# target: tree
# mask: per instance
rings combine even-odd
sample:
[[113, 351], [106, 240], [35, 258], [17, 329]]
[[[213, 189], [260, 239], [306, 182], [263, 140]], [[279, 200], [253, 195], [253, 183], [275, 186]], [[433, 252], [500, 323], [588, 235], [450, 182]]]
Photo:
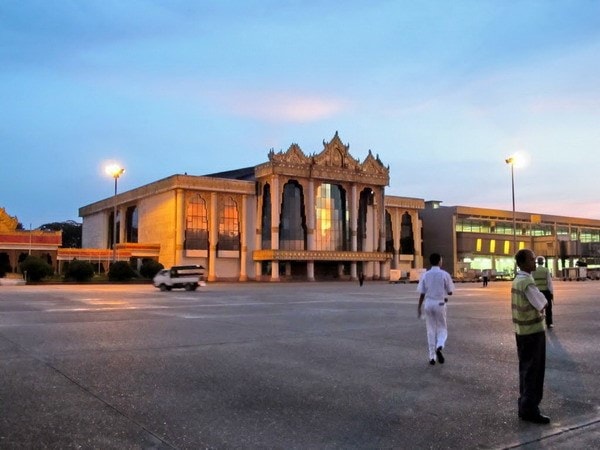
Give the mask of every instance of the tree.
[[58, 222], [43, 224], [38, 228], [42, 231], [62, 231], [62, 248], [81, 248], [82, 244], [82, 224], [71, 220], [63, 222]]
[[80, 282], [88, 281], [92, 279], [94, 274], [94, 269], [92, 264], [87, 261], [74, 260], [69, 263], [66, 272], [65, 279], [71, 279]]
[[27, 274], [26, 276], [28, 280], [36, 282], [48, 276], [52, 276], [54, 272], [52, 266], [42, 259], [36, 256], [30, 255], [25, 258], [25, 259], [20, 265], [20, 269], [22, 273]]
[[145, 259], [142, 264], [140, 268], [140, 275], [145, 278], [151, 279], [161, 270], [165, 267], [160, 263], [152, 259]]
[[136, 274], [127, 261], [116, 261], [110, 265], [108, 275], [109, 281], [127, 281], [132, 278], [136, 277]]

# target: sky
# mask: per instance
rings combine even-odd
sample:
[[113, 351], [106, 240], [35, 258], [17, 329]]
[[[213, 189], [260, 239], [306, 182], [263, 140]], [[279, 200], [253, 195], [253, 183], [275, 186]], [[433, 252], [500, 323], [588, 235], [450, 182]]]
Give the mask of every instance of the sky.
[[284, 151], [296, 142], [307, 155], [321, 152], [337, 131], [353, 157], [363, 162], [370, 149], [391, 171], [386, 194], [442, 201], [445, 206], [461, 205], [512, 210], [511, 166], [504, 161], [515, 154], [529, 163], [513, 167], [517, 211], [600, 219], [600, 0], [475, 0], [471, 1], [239, 0], [1, 0], [0, 7], [0, 205], [28, 229], [52, 222], [79, 221], [78, 208], [114, 195], [114, 180], [103, 172], [107, 162], [117, 162], [127, 170], [118, 181], [119, 193], [177, 174], [201, 175], [266, 163], [269, 150]]

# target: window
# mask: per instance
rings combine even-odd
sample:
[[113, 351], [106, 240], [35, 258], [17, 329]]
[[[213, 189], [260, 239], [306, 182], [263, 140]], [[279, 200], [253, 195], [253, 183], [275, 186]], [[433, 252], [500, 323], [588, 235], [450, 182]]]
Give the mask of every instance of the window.
[[414, 241], [412, 221], [411, 215], [405, 212], [402, 216], [401, 225], [401, 237], [400, 241], [402, 254], [414, 254]]
[[188, 203], [186, 214], [186, 223], [184, 247], [188, 250], [208, 250], [208, 221], [206, 201], [198, 195], [193, 196]]
[[232, 197], [227, 197], [220, 210], [219, 223], [218, 250], [231, 250], [238, 251], [240, 250], [239, 227], [239, 215], [237, 205]]
[[496, 244], [496, 240], [495, 239], [491, 239], [490, 242], [490, 253], [495, 253]]
[[121, 211], [117, 210], [116, 225], [114, 223], [114, 212], [115, 211], [111, 210], [108, 220], [108, 243], [107, 248], [113, 248], [113, 234], [116, 227], [116, 237], [114, 241], [115, 244], [120, 243], [120, 212]]
[[393, 230], [391, 217], [390, 213], [386, 210], [385, 212], [386, 230], [386, 243], [385, 252], [389, 253], [393, 253], [395, 251], [394, 247], [393, 236]]
[[136, 205], [131, 207], [127, 208], [126, 215], [126, 238], [127, 242], [136, 243], [138, 242], [138, 209]]
[[271, 249], [271, 200], [270, 185], [266, 184], [263, 189], [262, 221], [261, 238], [261, 248], [266, 249]]
[[296, 182], [289, 182], [284, 186], [281, 219], [279, 226], [279, 248], [286, 250], [304, 250], [306, 247], [306, 220], [304, 212], [304, 200], [301, 186]]
[[340, 186], [324, 183], [318, 187], [316, 197], [316, 230], [315, 242], [317, 250], [324, 250], [339, 251], [348, 249], [348, 221], [349, 219], [345, 191]]

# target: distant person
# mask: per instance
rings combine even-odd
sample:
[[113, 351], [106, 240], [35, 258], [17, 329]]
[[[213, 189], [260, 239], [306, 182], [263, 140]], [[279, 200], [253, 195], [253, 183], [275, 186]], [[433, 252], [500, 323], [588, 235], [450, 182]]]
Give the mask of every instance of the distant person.
[[358, 279], [359, 281], [359, 285], [362, 286], [363, 286], [364, 280], [365, 280], [365, 276], [364, 276], [363, 272], [360, 272]]
[[512, 283], [511, 297], [512, 311], [512, 319], [515, 331], [519, 363], [519, 384], [518, 415], [522, 420], [540, 424], [550, 424], [550, 418], [541, 414], [539, 407], [543, 394], [546, 354], [546, 339], [543, 312], [547, 304], [547, 300], [537, 287], [531, 273], [535, 270], [536, 264], [534, 252], [528, 249], [522, 249], [517, 252], [515, 259], [519, 269]]
[[455, 288], [451, 277], [449, 273], [441, 269], [442, 261], [442, 257], [437, 253], [432, 253], [429, 257], [431, 268], [421, 276], [417, 287], [417, 291], [420, 295], [418, 305], [418, 317], [422, 317], [422, 307], [425, 302], [425, 316], [429, 354], [429, 363], [434, 366], [436, 362], [443, 364], [445, 361], [442, 351], [444, 349], [448, 334], [447, 329], [446, 304], [448, 295], [452, 295]]
[[487, 287], [488, 285], [489, 278], [489, 274], [488, 270], [484, 270], [483, 269], [482, 274], [483, 287]]
[[536, 285], [545, 297], [547, 301], [547, 306], [545, 310], [545, 320], [548, 328], [553, 328], [553, 315], [552, 311], [553, 297], [553, 289], [552, 278], [549, 269], [544, 266], [545, 261], [543, 257], [539, 256], [537, 259], [538, 266], [532, 274]]

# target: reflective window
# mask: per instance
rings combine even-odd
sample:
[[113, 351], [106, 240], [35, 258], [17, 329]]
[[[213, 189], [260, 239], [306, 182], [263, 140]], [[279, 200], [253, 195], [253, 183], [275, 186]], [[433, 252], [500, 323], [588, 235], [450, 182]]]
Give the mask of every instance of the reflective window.
[[261, 237], [262, 243], [261, 245], [263, 249], [271, 249], [271, 200], [270, 185], [266, 184], [263, 189], [262, 222]]
[[239, 215], [237, 205], [232, 197], [227, 197], [220, 210], [219, 221], [219, 227], [218, 246], [219, 250], [240, 250], [239, 221]]
[[304, 250], [306, 247], [306, 220], [304, 212], [304, 200], [302, 188], [297, 182], [289, 182], [284, 186], [282, 207], [281, 210], [281, 220], [279, 226], [279, 248], [286, 250]]
[[315, 244], [317, 250], [324, 250], [339, 251], [348, 249], [348, 222], [349, 218], [347, 206], [346, 193], [340, 186], [324, 183], [317, 188], [315, 209], [316, 217], [316, 229]]
[[186, 216], [186, 224], [184, 248], [190, 250], [208, 250], [208, 219], [206, 201], [198, 195], [196, 195], [190, 199], [187, 207]]
[[126, 214], [126, 238], [127, 242], [136, 243], [138, 242], [138, 210], [137, 206], [132, 206], [127, 209]]

